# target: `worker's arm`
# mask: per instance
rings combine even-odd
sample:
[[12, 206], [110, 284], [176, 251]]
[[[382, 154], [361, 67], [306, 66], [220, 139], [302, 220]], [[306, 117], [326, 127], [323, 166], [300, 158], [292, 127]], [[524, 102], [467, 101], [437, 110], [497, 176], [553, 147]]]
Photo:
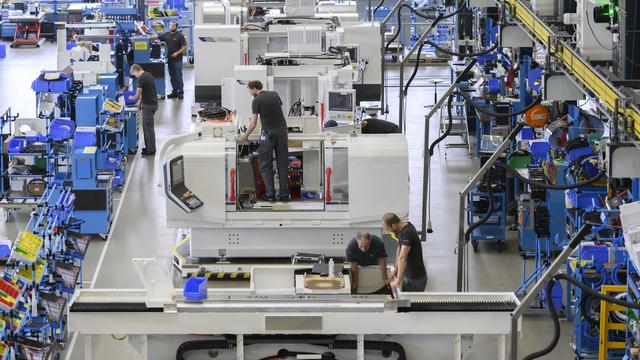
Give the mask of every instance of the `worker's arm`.
[[185, 54], [187, 51], [187, 46], [186, 39], [183, 37], [182, 36], [181, 43], [181, 48], [172, 54], [171, 53], [171, 57], [176, 58], [182, 54]]
[[387, 262], [385, 257], [381, 257], [378, 261], [378, 265], [380, 269], [383, 281], [386, 284], [384, 285], [389, 285], [390, 282], [388, 277], [387, 270]]
[[350, 265], [350, 273], [351, 291], [352, 293], [356, 293], [357, 288], [358, 284], [358, 275], [359, 267], [357, 262], [354, 261], [349, 263]]
[[401, 245], [398, 245], [396, 249], [396, 255], [395, 260], [396, 258], [396, 263], [391, 273], [388, 274], [389, 278], [395, 277], [397, 275], [398, 265], [398, 260], [400, 256], [400, 251]]
[[406, 245], [402, 245], [398, 248], [400, 248], [398, 257], [396, 259], [396, 272], [397, 270], [396, 278], [392, 283], [391, 281], [391, 286], [395, 288], [400, 284], [401, 284], [403, 279], [407, 264], [407, 260], [409, 252], [411, 247]]
[[134, 95], [130, 95], [129, 98], [129, 100], [140, 100], [141, 98], [142, 89], [139, 87], [137, 87], [136, 92]]
[[240, 140], [242, 141], [246, 141], [251, 134], [255, 129], [257, 125], [257, 114], [253, 114], [250, 118], [248, 126], [245, 132], [241, 135]]

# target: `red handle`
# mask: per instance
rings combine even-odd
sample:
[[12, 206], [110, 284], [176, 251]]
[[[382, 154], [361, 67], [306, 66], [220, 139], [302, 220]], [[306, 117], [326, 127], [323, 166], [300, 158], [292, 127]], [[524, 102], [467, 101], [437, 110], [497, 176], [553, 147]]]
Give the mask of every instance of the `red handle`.
[[326, 197], [325, 195], [326, 202], [330, 202], [332, 200], [331, 193], [331, 183], [330, 181], [332, 170], [331, 168], [327, 168], [325, 169], [326, 179]]
[[235, 168], [231, 168], [230, 171], [230, 190], [229, 201], [231, 202], [235, 202], [236, 199], [235, 194], [235, 176], [236, 172]]

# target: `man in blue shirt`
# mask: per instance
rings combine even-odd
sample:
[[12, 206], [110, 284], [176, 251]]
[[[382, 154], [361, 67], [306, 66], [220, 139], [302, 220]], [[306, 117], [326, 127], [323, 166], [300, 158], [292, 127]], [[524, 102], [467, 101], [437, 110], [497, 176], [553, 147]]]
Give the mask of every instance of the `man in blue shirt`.
[[355, 238], [351, 240], [346, 249], [346, 261], [350, 263], [351, 287], [352, 293], [356, 292], [358, 285], [358, 274], [360, 266], [368, 266], [379, 265], [384, 284], [389, 286], [389, 280], [387, 274], [387, 264], [386, 259], [387, 255], [385, 249], [384, 244], [380, 238], [365, 231], [360, 231]]

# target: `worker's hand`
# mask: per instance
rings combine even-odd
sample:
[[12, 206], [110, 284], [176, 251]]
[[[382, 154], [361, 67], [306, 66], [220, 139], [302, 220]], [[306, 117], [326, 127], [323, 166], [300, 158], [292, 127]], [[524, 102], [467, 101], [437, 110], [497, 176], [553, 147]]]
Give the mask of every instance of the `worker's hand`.
[[399, 283], [399, 279], [396, 279], [392, 281], [391, 282], [389, 285], [392, 289], [394, 289], [398, 287]]
[[390, 286], [391, 280], [388, 278], [384, 279], [383, 278], [384, 283], [386, 286]]
[[128, 100], [131, 101], [136, 100], [136, 99], [133, 95], [129, 95], [131, 96], [128, 96]]
[[177, 58], [179, 55], [179, 53], [177, 52], [175, 52], [171, 54], [172, 59], [173, 58]]
[[393, 268], [388, 274], [389, 279], [394, 278], [397, 274], [397, 267], [394, 266]]

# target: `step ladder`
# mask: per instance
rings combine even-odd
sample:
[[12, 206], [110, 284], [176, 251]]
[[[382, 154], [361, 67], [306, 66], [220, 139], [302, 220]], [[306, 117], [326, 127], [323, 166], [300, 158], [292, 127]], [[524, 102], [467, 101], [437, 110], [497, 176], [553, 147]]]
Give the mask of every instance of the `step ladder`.
[[[616, 349], [620, 349], [622, 350], [626, 348], [626, 344], [624, 341], [620, 342], [616, 341], [609, 341], [609, 331], [626, 331], [626, 323], [611, 323], [610, 312], [621, 312], [626, 313], [627, 308], [622, 306], [601, 301], [600, 310], [600, 321], [599, 360], [607, 360], [609, 357], [609, 350]], [[604, 295], [608, 296], [626, 292], [628, 288], [624, 285], [603, 285], [600, 292]]]
[[[452, 127], [449, 136], [459, 136], [463, 141], [459, 143], [446, 143], [445, 148], [445, 158], [447, 158], [447, 149], [452, 148], [467, 148], [471, 157], [471, 151], [469, 141], [469, 134], [468, 123], [466, 119], [465, 103], [462, 101], [452, 101]], [[440, 134], [442, 134], [446, 131], [449, 119], [448, 112], [444, 106], [440, 108]]]

